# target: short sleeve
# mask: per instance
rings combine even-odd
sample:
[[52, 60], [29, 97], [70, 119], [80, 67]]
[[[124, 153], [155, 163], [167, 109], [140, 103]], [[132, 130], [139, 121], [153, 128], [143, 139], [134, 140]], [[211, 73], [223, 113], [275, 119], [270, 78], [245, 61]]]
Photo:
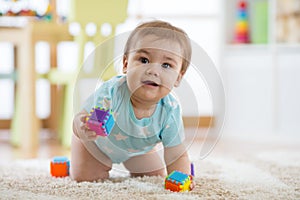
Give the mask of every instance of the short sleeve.
[[176, 146], [182, 143], [184, 143], [183, 142], [185, 138], [183, 122], [182, 117], [181, 109], [179, 105], [179, 103], [177, 106], [170, 111], [168, 113], [168, 117], [164, 125], [163, 126], [162, 133], [161, 131], [160, 137], [164, 146], [167, 147], [171, 147]]
[[84, 103], [82, 107], [85, 111], [89, 112], [95, 107], [101, 107], [107, 109], [111, 109], [111, 105], [114, 88], [118, 79], [117, 78], [113, 78], [110, 80], [105, 82], [90, 95]]

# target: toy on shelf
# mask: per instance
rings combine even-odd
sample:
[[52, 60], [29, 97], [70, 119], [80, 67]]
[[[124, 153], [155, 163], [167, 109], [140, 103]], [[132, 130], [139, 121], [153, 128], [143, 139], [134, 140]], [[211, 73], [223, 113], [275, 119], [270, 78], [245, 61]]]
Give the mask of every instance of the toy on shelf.
[[95, 131], [97, 135], [102, 136], [108, 136], [110, 133], [115, 123], [113, 118], [111, 112], [107, 109], [96, 107], [97, 108], [93, 108], [89, 115], [86, 119], [86, 126], [91, 130]]
[[192, 176], [186, 174], [175, 170], [166, 177], [165, 182], [165, 189], [172, 190], [170, 191], [178, 192], [189, 191], [190, 189], [190, 185], [192, 181]]
[[248, 19], [247, 6], [247, 5], [246, 1], [241, 0], [238, 4], [237, 16], [237, 20], [235, 24], [235, 30], [234, 39], [234, 43], [250, 43]]
[[69, 176], [70, 161], [69, 160], [67, 157], [59, 156], [58, 157], [54, 157], [50, 164], [50, 172], [52, 176], [57, 177], [64, 177]]
[[17, 0], [0, 0], [0, 16], [17, 17], [21, 16], [24, 17], [33, 17], [33, 18], [42, 20], [51, 21], [53, 16], [53, 11], [55, 11], [55, 8], [51, 2], [40, 1], [30, 0], [23, 1]]

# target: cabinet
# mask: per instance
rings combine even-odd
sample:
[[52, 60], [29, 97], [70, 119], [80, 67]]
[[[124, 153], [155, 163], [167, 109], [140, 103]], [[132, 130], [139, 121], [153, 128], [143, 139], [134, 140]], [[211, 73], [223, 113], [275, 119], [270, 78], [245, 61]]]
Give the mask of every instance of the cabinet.
[[291, 134], [300, 134], [300, 129], [297, 125], [300, 113], [300, 107], [297, 102], [300, 102], [300, 11], [300, 0], [250, 0], [246, 1], [248, 18], [249, 43], [237, 43], [235, 40], [235, 30], [238, 19], [238, 6], [239, 0], [227, 0], [223, 2], [222, 30], [223, 30], [221, 54], [221, 72], [223, 76], [227, 101], [226, 106], [226, 115], [225, 132], [236, 133], [240, 134], [244, 133], [255, 134], [268, 133]]

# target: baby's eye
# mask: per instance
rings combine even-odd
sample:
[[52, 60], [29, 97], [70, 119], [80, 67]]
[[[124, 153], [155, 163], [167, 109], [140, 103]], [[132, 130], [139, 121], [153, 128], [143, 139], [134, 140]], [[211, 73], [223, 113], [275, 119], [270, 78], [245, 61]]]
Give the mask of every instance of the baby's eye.
[[169, 69], [167, 68], [171, 68], [171, 65], [167, 63], [163, 63], [161, 66], [164, 68]]
[[149, 63], [149, 60], [147, 58], [143, 57], [142, 57], [139, 59], [141, 63], [145, 64]]

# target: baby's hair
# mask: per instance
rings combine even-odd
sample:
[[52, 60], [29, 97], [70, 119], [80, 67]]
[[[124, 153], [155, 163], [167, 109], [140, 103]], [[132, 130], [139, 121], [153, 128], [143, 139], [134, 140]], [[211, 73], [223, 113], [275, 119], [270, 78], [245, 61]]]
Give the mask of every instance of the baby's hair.
[[134, 44], [138, 41], [139, 38], [142, 38], [148, 35], [154, 35], [156, 36], [160, 39], [168, 39], [178, 43], [183, 51], [181, 56], [182, 56], [183, 61], [181, 71], [185, 72], [190, 63], [192, 53], [190, 40], [187, 34], [183, 30], [179, 28], [174, 26], [167, 22], [158, 20], [147, 22], [146, 22], [136, 27], [131, 33], [126, 43], [124, 51], [124, 55], [128, 56], [129, 53]]

